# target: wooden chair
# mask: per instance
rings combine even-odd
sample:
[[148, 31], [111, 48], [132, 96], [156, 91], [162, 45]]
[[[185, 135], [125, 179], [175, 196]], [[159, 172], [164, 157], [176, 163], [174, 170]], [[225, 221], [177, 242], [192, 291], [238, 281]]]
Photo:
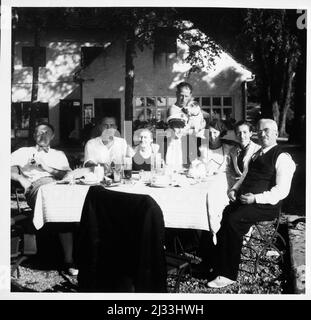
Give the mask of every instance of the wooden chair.
[[23, 261], [27, 259], [31, 256], [37, 253], [36, 239], [35, 234], [31, 233], [26, 229], [24, 224], [26, 224], [28, 220], [32, 218], [32, 210], [28, 207], [22, 207], [22, 202], [21, 200], [23, 196], [23, 190], [20, 185], [14, 182], [11, 182], [11, 198], [16, 201], [17, 212], [11, 213], [11, 275], [13, 276], [16, 270], [17, 273], [17, 277], [20, 277], [19, 267]]
[[179, 255], [172, 253], [166, 252], [166, 256], [167, 274], [173, 278], [174, 278], [175, 282], [173, 290], [173, 292], [178, 293], [180, 290], [180, 282], [182, 279], [186, 271], [192, 272], [191, 271], [191, 265], [188, 259]]

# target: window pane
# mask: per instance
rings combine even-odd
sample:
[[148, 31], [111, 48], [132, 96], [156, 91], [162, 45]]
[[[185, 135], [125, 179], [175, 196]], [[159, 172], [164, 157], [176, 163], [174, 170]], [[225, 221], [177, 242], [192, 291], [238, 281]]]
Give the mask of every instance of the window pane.
[[136, 97], [135, 100], [135, 107], [140, 107], [145, 106], [145, 98], [143, 97]]
[[212, 113], [212, 118], [215, 119], [221, 119], [221, 109], [219, 108], [213, 108]]
[[211, 105], [211, 101], [210, 97], [202, 97], [202, 106], [210, 106]]
[[46, 65], [46, 48], [44, 47], [37, 47], [39, 48], [31, 47], [22, 47], [22, 59], [23, 67], [35, 67], [33, 66], [40, 67], [45, 67]]
[[223, 105], [226, 106], [232, 106], [232, 97], [223, 97]]
[[224, 118], [227, 120], [231, 119], [233, 118], [232, 109], [233, 108], [224, 108], [223, 110], [224, 114]]
[[221, 106], [221, 97], [213, 97], [212, 102], [213, 106]]
[[195, 101], [200, 104], [200, 97], [194, 97], [194, 101]]
[[135, 119], [139, 119], [140, 115], [143, 121], [144, 119], [144, 109], [140, 108], [135, 108], [134, 115], [134, 119], [137, 120]]
[[160, 107], [166, 107], [166, 97], [157, 97], [157, 106]]
[[147, 107], [155, 107], [156, 104], [155, 103], [156, 98], [154, 97], [146, 97]]
[[148, 121], [155, 117], [155, 108], [145, 108], [145, 121]]

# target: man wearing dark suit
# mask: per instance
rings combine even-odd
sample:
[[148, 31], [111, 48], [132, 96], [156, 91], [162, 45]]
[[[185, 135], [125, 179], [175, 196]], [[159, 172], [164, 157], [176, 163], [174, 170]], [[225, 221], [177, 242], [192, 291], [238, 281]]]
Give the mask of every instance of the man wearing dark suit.
[[242, 176], [244, 172], [245, 175], [248, 168], [248, 164], [253, 154], [259, 150], [260, 146], [251, 140], [252, 135], [252, 131], [251, 124], [246, 121], [242, 120], [237, 122], [234, 128], [236, 137], [239, 142], [239, 145], [232, 148], [230, 152], [231, 168], [232, 184], [236, 183]]
[[212, 288], [221, 288], [229, 285], [235, 282], [237, 278], [241, 252], [243, 237], [254, 223], [262, 221], [272, 220], [277, 217], [280, 206], [280, 201], [286, 197], [289, 193], [292, 179], [296, 166], [290, 155], [284, 152], [277, 144], [278, 130], [276, 122], [270, 119], [261, 119], [258, 123], [258, 139], [261, 147], [253, 156], [249, 164], [248, 172], [236, 183], [229, 193], [229, 197], [232, 202], [225, 208], [220, 230], [217, 234], [216, 261], [215, 270], [218, 275], [215, 279], [209, 282], [208, 286]]

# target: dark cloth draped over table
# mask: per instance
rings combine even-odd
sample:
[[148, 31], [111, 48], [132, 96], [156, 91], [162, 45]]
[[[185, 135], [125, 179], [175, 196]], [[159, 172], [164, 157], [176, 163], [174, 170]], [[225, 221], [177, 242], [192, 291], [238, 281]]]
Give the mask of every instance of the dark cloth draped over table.
[[100, 186], [92, 186], [89, 190], [84, 203], [81, 219], [78, 242], [77, 259], [79, 271], [78, 279], [79, 291], [84, 292], [166, 292], [166, 268], [164, 248], [164, 223], [162, 211], [156, 202], [149, 195], [132, 194], [108, 190]]

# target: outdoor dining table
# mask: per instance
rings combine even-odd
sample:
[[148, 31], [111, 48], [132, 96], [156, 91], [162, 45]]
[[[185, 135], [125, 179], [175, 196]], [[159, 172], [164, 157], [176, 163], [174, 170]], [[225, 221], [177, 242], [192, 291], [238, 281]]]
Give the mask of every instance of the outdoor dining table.
[[[108, 188], [117, 192], [121, 192], [137, 194], [148, 194], [158, 203], [163, 213], [165, 228], [174, 228], [195, 229], [211, 231], [218, 229], [220, 225], [222, 211], [224, 206], [228, 203], [228, 199], [226, 195], [226, 179], [225, 174], [219, 174], [221, 175], [209, 177], [203, 182], [188, 178], [186, 183], [180, 186], [155, 187], [140, 181], [133, 180], [133, 183], [121, 184]], [[80, 222], [84, 201], [90, 187], [90, 185], [74, 184], [73, 185], [52, 183], [41, 187], [38, 192], [34, 213], [33, 224], [39, 230], [45, 223], [56, 222]]]

